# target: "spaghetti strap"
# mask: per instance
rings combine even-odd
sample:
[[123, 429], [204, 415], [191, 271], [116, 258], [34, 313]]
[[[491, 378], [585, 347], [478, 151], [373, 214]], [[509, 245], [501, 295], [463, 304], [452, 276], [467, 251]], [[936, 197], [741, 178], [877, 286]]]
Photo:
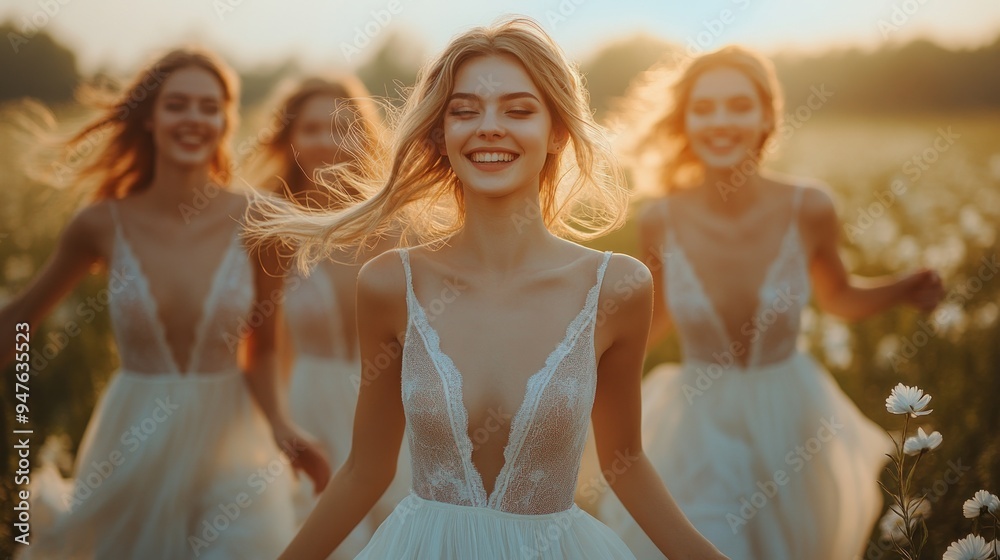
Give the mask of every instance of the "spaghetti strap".
[[603, 259], [599, 267], [597, 274], [597, 291], [600, 292], [608, 264], [613, 253], [612, 251], [605, 251], [604, 254]]
[[671, 195], [666, 195], [662, 197], [663, 210], [662, 208], [663, 228], [665, 240], [668, 246], [672, 244], [674, 241], [675, 232], [673, 227], [671, 213]]
[[801, 202], [805, 188], [800, 185], [793, 185], [793, 195], [792, 212], [788, 227], [788, 235], [791, 236], [800, 234], [800, 224]]
[[662, 198], [663, 208], [663, 212], [664, 226], [667, 231], [671, 230], [670, 209], [670, 195], [667, 195]]
[[805, 189], [804, 187], [799, 185], [792, 186], [794, 190], [793, 197], [793, 215], [797, 217], [799, 213], [801, 205], [802, 194]]
[[595, 283], [588, 292], [585, 301], [584, 307], [581, 311], [581, 316], [586, 315], [596, 318], [598, 310], [599, 299], [607, 266], [613, 253], [610, 251], [603, 252], [603, 259], [597, 271], [597, 279]]
[[412, 275], [408, 256], [408, 252], [406, 248], [402, 248], [398, 250], [403, 267], [407, 283], [407, 291], [408, 293], [412, 292]]
[[119, 215], [118, 208], [118, 204], [117, 200], [109, 200], [109, 209], [115, 229], [116, 234], [120, 237], [124, 237], [123, 229]]
[[413, 286], [412, 277], [412, 273], [409, 259], [408, 248], [400, 248], [398, 251], [404, 270], [406, 281], [406, 298], [408, 309], [412, 310], [417, 308], [417, 302]]

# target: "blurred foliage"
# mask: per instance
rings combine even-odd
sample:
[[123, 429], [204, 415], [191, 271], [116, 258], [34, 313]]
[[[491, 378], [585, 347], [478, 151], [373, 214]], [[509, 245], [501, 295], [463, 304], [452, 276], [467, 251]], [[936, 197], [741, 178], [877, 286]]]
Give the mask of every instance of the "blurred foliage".
[[80, 77], [78, 72], [75, 54], [48, 34], [43, 32], [35, 35], [22, 34], [20, 25], [16, 28], [12, 21], [0, 24], [0, 36], [7, 45], [0, 49], [0, 76], [4, 76], [0, 83], [0, 102], [25, 97], [33, 97], [49, 103], [70, 101]]
[[[790, 109], [805, 103], [814, 88], [824, 84], [835, 92], [830, 109], [836, 111], [863, 112], [910, 112], [969, 111], [1000, 108], [1000, 73], [985, 70], [1000, 68], [1000, 36], [991, 44], [974, 49], [950, 50], [923, 39], [900, 45], [891, 44], [873, 52], [851, 49], [810, 56], [780, 54], [774, 58]], [[71, 101], [74, 86], [81, 80], [74, 54], [44, 31], [32, 36], [21, 34], [13, 21], [0, 24], [0, 31], [16, 48], [0, 50], [0, 74], [18, 77], [0, 82], [0, 102], [30, 95], [48, 103]], [[636, 75], [656, 62], [684, 60], [680, 47], [660, 38], [638, 35], [607, 44], [581, 64], [595, 110], [601, 117]], [[355, 71], [375, 96], [397, 97], [399, 86], [412, 84], [425, 53], [418, 40], [400, 33], [390, 33]], [[280, 80], [304, 72], [295, 58], [278, 64], [262, 68], [238, 69], [242, 79], [242, 104], [252, 106], [264, 100]]]
[[302, 69], [296, 60], [290, 59], [282, 63], [266, 67], [258, 67], [248, 70], [239, 71], [241, 86], [241, 107], [253, 107], [269, 99], [275, 85], [280, 83], [284, 80], [296, 77], [302, 73]]
[[949, 50], [925, 40], [917, 41], [869, 53], [854, 49], [811, 58], [779, 56], [775, 61], [781, 81], [786, 90], [789, 108], [804, 104], [812, 87], [825, 84], [836, 93], [831, 106], [837, 110], [860, 112], [886, 112], [975, 111], [1000, 107], [1000, 50], [1000, 36], [992, 44], [972, 50]]
[[643, 35], [639, 35], [632, 38], [607, 45], [592, 57], [581, 64], [580, 70], [584, 74], [592, 105], [596, 109], [598, 117], [606, 113], [612, 106], [612, 101], [623, 94], [632, 80], [638, 75], [666, 57], [672, 48], [670, 44], [658, 39]]
[[[802, 121], [769, 166], [798, 176], [817, 177], [829, 184], [845, 224], [863, 223], [865, 214], [894, 181], [905, 181], [908, 190], [857, 235], [843, 240], [844, 256], [853, 272], [870, 276], [900, 272], [922, 264], [939, 268], [953, 294], [978, 276], [983, 259], [998, 255], [1000, 215], [1000, 81], [1000, 49], [1000, 40], [981, 49], [950, 51], [922, 41], [869, 53], [851, 50], [810, 57], [778, 56], [776, 62], [791, 110], [806, 102], [812, 87], [826, 84], [835, 94], [830, 103]], [[897, 309], [849, 326], [812, 309], [807, 315], [804, 339], [862, 411], [876, 422], [895, 428], [883, 401], [897, 381], [920, 386], [933, 396], [934, 413], [919, 423], [944, 434], [944, 445], [921, 461], [917, 486], [934, 489], [953, 461], [972, 468], [935, 496], [926, 558], [940, 557], [949, 542], [968, 533], [969, 526], [961, 515], [961, 503], [981, 487], [1000, 493], [1000, 409], [991, 401], [1000, 395], [1000, 275], [964, 295], [942, 332], [927, 338], [912, 357], [894, 364], [886, 357], [918, 339], [924, 317], [906, 309]], [[91, 318], [80, 310], [105, 287], [103, 273], [86, 278], [32, 335], [37, 368], [31, 382], [33, 450], [50, 435], [65, 434], [76, 449], [97, 399], [117, 365], [108, 316], [103, 308]], [[25, 287], [51, 253], [59, 233], [86, 193], [44, 187], [24, 177], [24, 144], [16, 138], [8, 114], [0, 124], [0, 166], [4, 179], [0, 200], [0, 305]], [[0, 48], [0, 71], [6, 78], [0, 85], [0, 101], [29, 95], [53, 104], [59, 117], [79, 118], [79, 109], [66, 105], [79, 78], [73, 54], [42, 32], [21, 46], [18, 54]], [[595, 110], [602, 116], [637, 74], [672, 51], [669, 42], [641, 36], [608, 45], [582, 64]], [[389, 36], [357, 70], [374, 95], [396, 96], [397, 84], [412, 85], [423, 52], [404, 36]], [[272, 67], [243, 70], [243, 102], [248, 114], [257, 111], [276, 83], [303, 70], [292, 60]], [[908, 165], [925, 155], [940, 130], [950, 128], [961, 136], [916, 175]], [[634, 221], [595, 243], [595, 247], [633, 253], [636, 245]], [[6, 445], [0, 452], [0, 504], [12, 503], [14, 458]], [[672, 338], [651, 355], [647, 365], [681, 359], [676, 338]], [[9, 429], [13, 385], [0, 383], [0, 429]], [[11, 510], [5, 506], [0, 515], [0, 557], [9, 554]], [[256, 135], [251, 122], [244, 120], [237, 143]], [[83, 327], [80, 336], [65, 337], [70, 321]], [[10, 22], [0, 27], [6, 37], [14, 29]], [[3, 379], [12, 380], [13, 367], [7, 367]]]
[[381, 45], [375, 55], [358, 68], [357, 74], [373, 96], [393, 98], [398, 100], [401, 96], [401, 89], [412, 86], [415, 82], [417, 71], [423, 59], [422, 49], [404, 35], [392, 34]]

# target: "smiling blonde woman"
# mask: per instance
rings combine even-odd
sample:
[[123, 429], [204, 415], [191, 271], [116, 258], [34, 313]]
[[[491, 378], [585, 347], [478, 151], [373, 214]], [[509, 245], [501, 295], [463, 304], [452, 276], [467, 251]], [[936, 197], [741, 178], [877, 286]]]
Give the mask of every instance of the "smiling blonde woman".
[[[369, 182], [347, 176], [367, 198], [362, 204], [325, 216], [302, 216], [295, 207], [275, 205], [268, 220], [254, 224], [253, 235], [285, 239], [306, 263], [327, 247], [354, 246], [398, 221], [428, 244], [382, 254], [365, 265], [358, 280], [358, 314], [362, 361], [376, 365], [363, 375], [351, 452], [283, 559], [324, 558], [362, 518], [391, 481], [402, 437], [407, 435], [412, 459], [413, 491], [377, 531], [359, 559], [630, 559], [634, 556], [613, 532], [572, 504], [580, 460], [591, 418], [602, 463], [609, 470], [621, 452], [635, 458], [631, 467], [615, 481], [614, 490], [664, 553], [675, 559], [724, 559], [682, 516], [640, 449], [639, 394], [642, 359], [651, 309], [651, 286], [644, 265], [626, 256], [595, 252], [562, 238], [596, 236], [623, 222], [627, 192], [603, 131], [593, 123], [581, 77], [543, 30], [531, 20], [514, 19], [463, 33], [423, 69], [395, 127], [388, 172], [382, 180]], [[616, 296], [613, 286], [631, 276], [646, 278], [628, 298]], [[598, 311], [611, 304], [618, 310], [598, 322]]]

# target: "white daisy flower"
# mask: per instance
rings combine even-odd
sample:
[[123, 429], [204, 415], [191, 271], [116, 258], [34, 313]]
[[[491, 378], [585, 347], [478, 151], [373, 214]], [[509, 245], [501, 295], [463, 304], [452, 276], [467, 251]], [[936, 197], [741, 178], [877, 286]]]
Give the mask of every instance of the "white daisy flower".
[[935, 449], [941, 444], [943, 437], [939, 432], [935, 431], [929, 435], [925, 433], [922, 428], [918, 428], [917, 435], [907, 438], [904, 444], [904, 452], [908, 455], [917, 455]]
[[930, 414], [932, 410], [924, 410], [929, 403], [932, 397], [924, 394], [923, 390], [915, 387], [909, 387], [899, 383], [896, 387], [892, 389], [890, 396], [886, 399], [886, 407], [888, 411], [893, 414], [909, 414], [914, 417]]
[[944, 553], [942, 560], [988, 560], [992, 555], [990, 547], [982, 536], [974, 535], [968, 535], [968, 536], [952, 543]]
[[963, 505], [963, 514], [966, 518], [975, 519], [984, 513], [984, 509], [991, 513], [996, 513], [1000, 507], [1000, 498], [984, 490], [981, 490], [976, 492], [973, 498], [966, 501]]

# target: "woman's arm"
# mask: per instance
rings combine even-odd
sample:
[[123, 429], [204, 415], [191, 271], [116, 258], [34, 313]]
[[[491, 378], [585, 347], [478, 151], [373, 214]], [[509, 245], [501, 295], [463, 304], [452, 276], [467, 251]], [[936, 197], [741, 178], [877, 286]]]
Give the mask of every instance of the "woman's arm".
[[[286, 316], [277, 329], [275, 343], [278, 350], [279, 378], [286, 387], [290, 386], [292, 373], [296, 359], [296, 350], [292, 334], [291, 327], [288, 322]], [[286, 298], [290, 289], [288, 281], [283, 284], [283, 291]]]
[[616, 297], [618, 312], [610, 315], [603, 328], [610, 344], [601, 356], [598, 369], [598, 381], [592, 417], [600, 465], [612, 489], [632, 516], [663, 554], [673, 560], [715, 560], [726, 558], [694, 528], [679, 509], [641, 448], [641, 381], [644, 350], [652, 314], [652, 281], [643, 282], [634, 292], [604, 296], [610, 286], [625, 278], [648, 278], [649, 274], [642, 263], [624, 255], [614, 255], [609, 266], [601, 297]]
[[840, 224], [832, 201], [826, 193], [818, 189], [810, 188], [803, 193], [802, 208], [802, 219], [807, 245], [812, 247], [809, 262], [810, 274], [819, 305], [823, 310], [848, 320], [859, 320], [902, 303], [911, 305], [925, 312], [933, 310], [945, 294], [939, 276], [932, 270], [924, 269], [901, 277], [889, 276], [874, 278], [853, 277], [848, 274], [839, 253]]
[[666, 284], [664, 270], [666, 263], [664, 259], [668, 258], [665, 246], [667, 224], [665, 223], [666, 215], [663, 209], [664, 200], [655, 200], [647, 203], [639, 210], [638, 219], [640, 248], [643, 261], [652, 274], [653, 294], [654, 298], [651, 322], [646, 347], [647, 352], [661, 342], [670, 330], [671, 322], [665, 296]]
[[[325, 559], [366, 515], [393, 480], [405, 426], [400, 384], [402, 360], [401, 334], [406, 326], [405, 278], [397, 253], [385, 253], [363, 266], [358, 277], [357, 300], [358, 331], [360, 342], [362, 370], [358, 372], [360, 390], [354, 425], [351, 451], [344, 465], [336, 472], [315, 508], [281, 558], [286, 560]], [[382, 368], [375, 368], [374, 364], [389, 364]]]
[[104, 203], [86, 207], [73, 218], [61, 234], [55, 251], [28, 287], [0, 311], [0, 332], [4, 335], [0, 358], [0, 370], [13, 357], [16, 324], [27, 323], [34, 328], [77, 284], [92, 266], [104, 259], [103, 239], [107, 239], [112, 227], [108, 209]]
[[279, 330], [283, 324], [283, 293], [284, 271], [274, 247], [263, 246], [252, 254], [251, 259], [254, 263], [254, 309], [259, 310], [262, 317], [258, 325], [252, 328], [245, 341], [246, 371], [245, 380], [251, 393], [270, 425], [274, 439], [280, 450], [288, 456], [295, 470], [303, 470], [312, 480], [317, 491], [321, 491], [329, 480], [331, 468], [314, 440], [293, 424], [286, 409], [287, 397], [286, 385], [279, 375], [279, 353], [276, 343]]

